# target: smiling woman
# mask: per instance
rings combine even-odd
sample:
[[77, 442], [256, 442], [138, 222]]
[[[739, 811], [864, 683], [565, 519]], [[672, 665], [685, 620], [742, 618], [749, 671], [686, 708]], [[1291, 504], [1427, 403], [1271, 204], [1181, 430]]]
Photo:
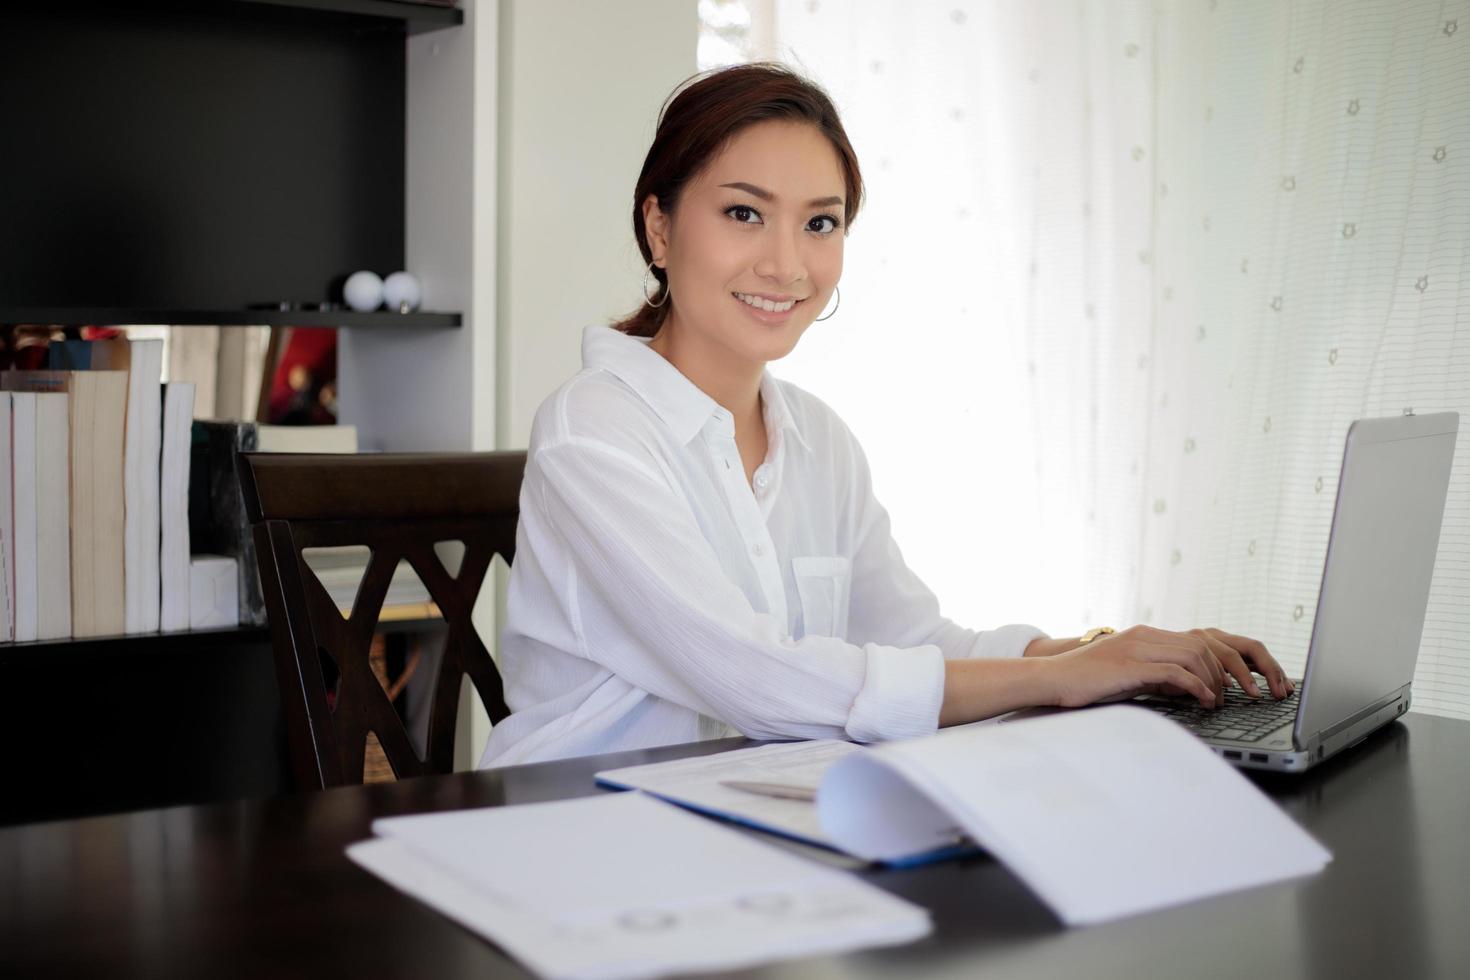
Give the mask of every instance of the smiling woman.
[[[841, 158], [823, 132], [806, 123], [771, 120], [752, 124], [733, 139], [705, 170], [682, 190], [677, 207], [651, 192], [643, 199], [644, 245], [653, 255], [651, 267], [664, 270], [671, 286], [663, 320], [649, 346], [719, 401], [753, 391], [764, 364], [787, 356], [833, 294], [841, 274], [845, 220], [829, 212], [843, 204], [843, 195], [812, 196], [844, 185]], [[751, 476], [767, 450], [759, 418], [749, 414], [735, 426], [747, 476]]]
[[942, 617], [934, 595], [903, 561], [886, 512], [874, 497], [866, 456], [844, 423], [819, 399], [771, 376], [766, 365], [788, 355], [838, 291], [845, 238], [862, 202], [863, 186], [857, 160], [830, 99], [815, 85], [780, 65], [755, 63], [699, 76], [667, 103], [634, 193], [633, 230], [647, 266], [644, 305], [617, 325], [587, 327], [582, 344], [584, 368], [543, 402], [533, 422], [501, 653], [510, 716], [492, 730], [482, 765], [504, 765], [739, 734], [764, 738], [840, 737], [868, 741], [914, 736], [1030, 705], [1079, 705], [1146, 692], [1180, 693], [1218, 704], [1227, 673], [1254, 694], [1253, 666], [1283, 698], [1290, 684], [1258, 641], [1213, 630], [1172, 633], [1140, 627], [1059, 641], [1026, 624], [973, 631]]

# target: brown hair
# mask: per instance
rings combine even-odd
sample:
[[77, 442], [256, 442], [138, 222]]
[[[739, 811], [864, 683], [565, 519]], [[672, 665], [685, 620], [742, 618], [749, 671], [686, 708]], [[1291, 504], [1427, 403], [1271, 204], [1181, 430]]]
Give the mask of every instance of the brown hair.
[[[643, 201], [652, 193], [665, 213], [674, 214], [683, 187], [699, 173], [738, 132], [755, 123], [768, 120], [789, 120], [813, 124], [830, 140], [839, 157], [845, 184], [844, 235], [861, 206], [864, 188], [857, 159], [831, 99], [819, 86], [784, 65], [768, 61], [734, 66], [694, 76], [677, 88], [661, 109], [656, 133], [634, 190], [633, 225], [638, 245], [646, 265], [652, 261], [643, 215]], [[652, 271], [659, 284], [654, 305], [646, 301], [631, 315], [613, 324], [616, 329], [641, 337], [654, 337], [669, 313], [667, 272], [655, 266]]]

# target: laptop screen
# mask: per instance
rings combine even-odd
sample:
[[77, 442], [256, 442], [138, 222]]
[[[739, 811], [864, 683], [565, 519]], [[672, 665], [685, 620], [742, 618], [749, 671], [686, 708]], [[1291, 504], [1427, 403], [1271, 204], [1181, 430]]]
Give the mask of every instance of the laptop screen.
[[1324, 733], [1412, 682], [1420, 644], [1447, 492], [1459, 417], [1453, 413], [1358, 420], [1349, 428], [1306, 671], [1306, 683], [1296, 731], [1299, 745], [1316, 733]]

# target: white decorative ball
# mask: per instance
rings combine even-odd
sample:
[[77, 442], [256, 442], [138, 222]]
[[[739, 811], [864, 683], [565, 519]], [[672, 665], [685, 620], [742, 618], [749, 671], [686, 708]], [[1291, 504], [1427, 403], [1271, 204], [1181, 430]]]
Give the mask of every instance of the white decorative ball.
[[390, 311], [407, 312], [417, 309], [421, 301], [421, 285], [415, 276], [405, 271], [391, 273], [383, 282], [383, 299]]
[[367, 312], [376, 310], [383, 303], [384, 283], [374, 272], [363, 270], [350, 275], [344, 284], [343, 293], [344, 299], [349, 307], [356, 311]]

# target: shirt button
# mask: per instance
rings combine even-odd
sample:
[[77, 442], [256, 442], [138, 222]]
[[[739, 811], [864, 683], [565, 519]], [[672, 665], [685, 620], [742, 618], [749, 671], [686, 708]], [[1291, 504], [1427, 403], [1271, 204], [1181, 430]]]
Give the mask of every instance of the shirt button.
[[757, 543], [752, 546], [752, 553], [759, 558], [765, 554], [765, 550], [762, 544]]
[[763, 491], [768, 487], [770, 480], [768, 469], [764, 464], [756, 469], [753, 476], [753, 483], [756, 490]]

